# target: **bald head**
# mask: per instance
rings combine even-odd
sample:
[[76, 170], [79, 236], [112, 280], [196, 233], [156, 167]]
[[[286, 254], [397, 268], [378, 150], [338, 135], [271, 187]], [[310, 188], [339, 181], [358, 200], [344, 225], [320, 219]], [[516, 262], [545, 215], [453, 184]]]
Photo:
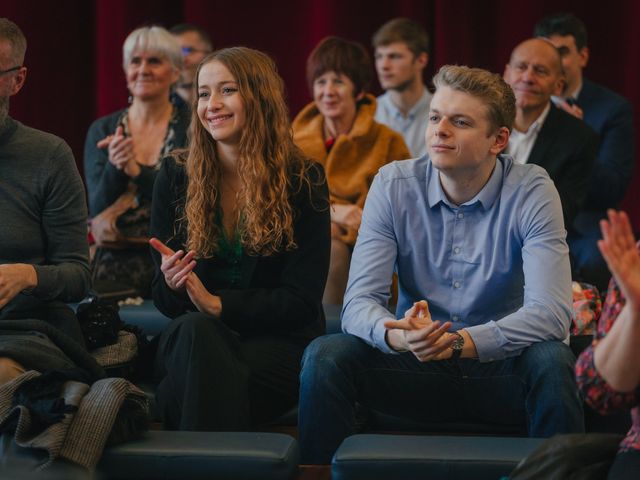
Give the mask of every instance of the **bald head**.
[[526, 112], [541, 113], [548, 104], [552, 95], [561, 95], [564, 84], [564, 78], [560, 54], [554, 46], [547, 39], [534, 38], [522, 42], [514, 48], [509, 63], [505, 66], [504, 79], [512, 88], [516, 97], [516, 108]]
[[513, 61], [514, 56], [526, 54], [526, 55], [535, 54], [543, 57], [547, 57], [547, 61], [551, 68], [552, 68], [561, 75], [563, 74], [562, 67], [562, 59], [560, 54], [556, 47], [546, 38], [532, 38], [522, 42], [516, 46], [512, 52], [510, 61]]

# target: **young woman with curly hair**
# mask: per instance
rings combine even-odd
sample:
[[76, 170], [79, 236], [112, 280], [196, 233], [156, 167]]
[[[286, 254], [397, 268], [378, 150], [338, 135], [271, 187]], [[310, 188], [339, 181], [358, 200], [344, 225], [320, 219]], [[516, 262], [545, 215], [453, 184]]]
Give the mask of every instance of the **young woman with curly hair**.
[[272, 419], [297, 403], [299, 363], [304, 347], [325, 329], [321, 300], [328, 269], [330, 246], [330, 217], [327, 187], [322, 167], [307, 161], [301, 151], [294, 145], [281, 80], [271, 59], [261, 52], [237, 46], [215, 52], [204, 59], [197, 72], [197, 97], [194, 102], [189, 149], [165, 161], [156, 181], [153, 200], [152, 229], [156, 274], [153, 284], [153, 298], [160, 311], [174, 319], [159, 340], [156, 367], [160, 381], [156, 397], [166, 427], [183, 430], [244, 430]]

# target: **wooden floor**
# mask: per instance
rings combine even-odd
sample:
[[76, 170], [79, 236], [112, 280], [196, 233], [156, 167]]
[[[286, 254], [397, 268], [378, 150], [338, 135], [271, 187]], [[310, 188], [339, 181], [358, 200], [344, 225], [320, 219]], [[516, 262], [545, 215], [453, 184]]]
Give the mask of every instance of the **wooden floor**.
[[331, 476], [331, 469], [330, 465], [319, 466], [313, 465], [301, 465], [298, 477], [297, 476], [298, 480], [330, 480]]

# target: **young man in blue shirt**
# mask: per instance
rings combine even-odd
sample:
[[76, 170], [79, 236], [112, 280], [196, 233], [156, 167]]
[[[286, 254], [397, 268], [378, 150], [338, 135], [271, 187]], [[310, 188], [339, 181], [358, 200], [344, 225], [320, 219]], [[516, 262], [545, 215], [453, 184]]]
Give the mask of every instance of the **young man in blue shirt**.
[[[529, 435], [543, 437], [562, 432], [584, 431], [582, 403], [576, 389], [573, 368], [575, 359], [566, 343], [571, 319], [571, 277], [560, 198], [546, 171], [535, 165], [516, 165], [509, 156], [500, 155], [508, 142], [515, 115], [515, 97], [510, 87], [498, 76], [483, 70], [457, 66], [444, 66], [433, 80], [437, 90], [432, 101], [425, 139], [428, 154], [417, 159], [393, 163], [381, 169], [369, 192], [353, 257], [342, 316], [343, 334], [324, 336], [314, 341], [305, 352], [301, 377], [299, 428], [303, 463], [327, 464], [343, 438], [355, 432], [355, 404], [421, 422], [478, 421], [511, 425], [526, 424]], [[398, 321], [387, 309], [392, 273], [398, 273]]]

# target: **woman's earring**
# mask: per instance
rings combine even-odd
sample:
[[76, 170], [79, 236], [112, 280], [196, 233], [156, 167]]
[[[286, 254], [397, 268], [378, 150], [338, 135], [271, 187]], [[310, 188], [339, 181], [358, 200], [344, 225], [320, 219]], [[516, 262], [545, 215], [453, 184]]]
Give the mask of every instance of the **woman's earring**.
[[130, 95], [128, 97], [128, 104], [131, 105], [133, 101], [133, 97], [134, 96]]

